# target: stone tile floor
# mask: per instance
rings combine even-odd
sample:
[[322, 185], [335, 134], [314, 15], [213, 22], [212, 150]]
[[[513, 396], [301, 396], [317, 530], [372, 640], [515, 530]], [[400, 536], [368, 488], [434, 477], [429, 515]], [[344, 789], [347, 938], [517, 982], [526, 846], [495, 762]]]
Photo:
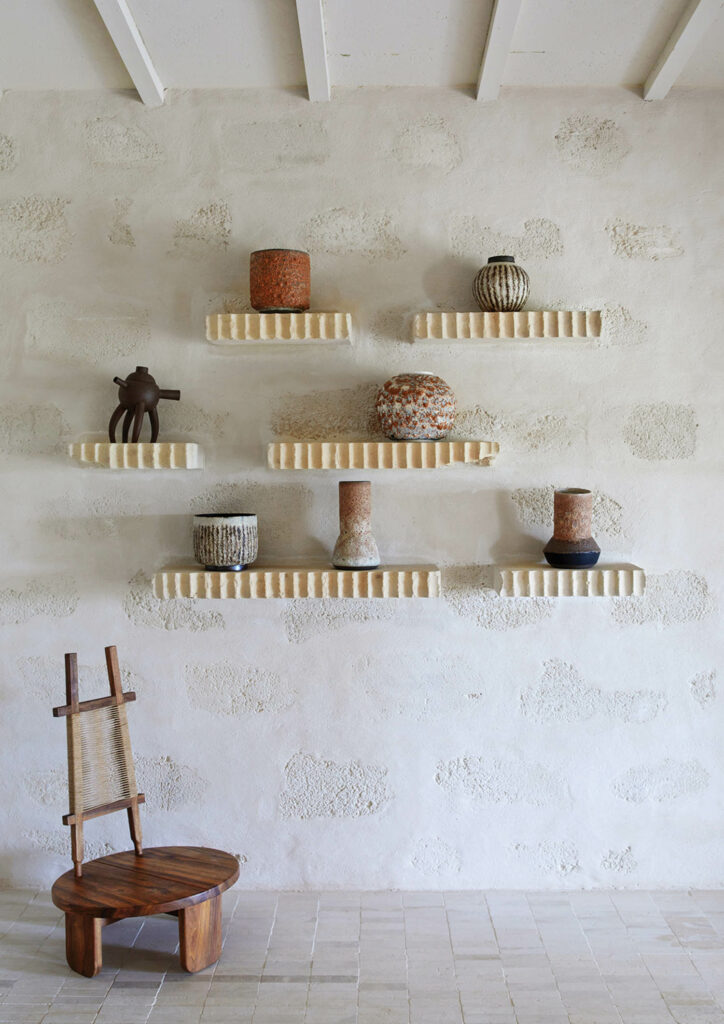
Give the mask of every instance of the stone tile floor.
[[184, 975], [175, 957], [177, 921], [170, 917], [123, 921], [104, 930], [104, 969], [94, 980], [72, 974], [65, 964], [63, 921], [46, 892], [0, 891], [0, 1022], [36, 1024], [232, 1024], [573, 1024], [724, 1024], [724, 892], [631, 892], [523, 893], [519, 892], [411, 893], [380, 892], [266, 893], [231, 891], [224, 898], [224, 951], [219, 964], [197, 975]]

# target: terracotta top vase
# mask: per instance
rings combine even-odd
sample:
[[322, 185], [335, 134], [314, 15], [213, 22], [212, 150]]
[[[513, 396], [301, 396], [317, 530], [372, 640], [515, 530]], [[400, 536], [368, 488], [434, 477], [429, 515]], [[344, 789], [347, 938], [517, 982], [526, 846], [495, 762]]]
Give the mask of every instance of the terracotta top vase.
[[482, 311], [495, 312], [517, 311], [522, 309], [528, 297], [530, 284], [527, 272], [515, 263], [514, 256], [495, 256], [488, 258], [487, 265], [479, 270], [473, 282], [473, 297]]
[[259, 312], [302, 312], [310, 307], [310, 257], [308, 252], [286, 249], [267, 249], [252, 252], [250, 256], [250, 298], [252, 307]]
[[554, 498], [554, 534], [544, 549], [544, 555], [549, 564], [557, 568], [589, 568], [597, 563], [601, 550], [591, 535], [592, 511], [592, 492], [586, 489], [569, 488], [555, 491]]
[[379, 551], [371, 529], [371, 481], [345, 481], [339, 483], [339, 501], [340, 533], [335, 545], [332, 560], [334, 567], [351, 569], [362, 568], [377, 568], [380, 563]]
[[381, 428], [385, 435], [394, 440], [434, 440], [444, 438], [454, 426], [456, 410], [455, 396], [449, 385], [441, 378], [430, 373], [404, 373], [391, 378], [380, 387], [376, 400], [376, 409]]

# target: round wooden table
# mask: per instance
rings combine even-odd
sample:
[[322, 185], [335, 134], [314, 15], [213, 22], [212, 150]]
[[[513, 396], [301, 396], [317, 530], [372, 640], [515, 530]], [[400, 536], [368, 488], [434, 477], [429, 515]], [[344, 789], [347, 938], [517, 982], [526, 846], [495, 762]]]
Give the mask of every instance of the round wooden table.
[[82, 878], [76, 878], [72, 869], [59, 877], [52, 887], [52, 902], [65, 913], [67, 962], [74, 971], [89, 977], [96, 975], [102, 966], [101, 928], [105, 925], [125, 918], [167, 913], [178, 914], [181, 967], [190, 972], [199, 971], [218, 960], [221, 950], [221, 894], [237, 881], [240, 868], [235, 857], [223, 851], [200, 847], [158, 847], [146, 849], [140, 857], [133, 851], [118, 853], [84, 863]]

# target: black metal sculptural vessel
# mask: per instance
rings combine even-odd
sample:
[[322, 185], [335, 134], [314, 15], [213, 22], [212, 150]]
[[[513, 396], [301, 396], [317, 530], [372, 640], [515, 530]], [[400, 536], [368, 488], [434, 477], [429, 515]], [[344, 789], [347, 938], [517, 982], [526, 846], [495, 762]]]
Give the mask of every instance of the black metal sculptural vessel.
[[160, 389], [146, 367], [137, 366], [135, 371], [124, 380], [118, 377], [113, 379], [119, 388], [119, 404], [114, 411], [109, 423], [109, 440], [114, 444], [116, 428], [121, 417], [125, 413], [122, 429], [122, 440], [125, 444], [129, 439], [129, 431], [133, 423], [131, 442], [137, 442], [140, 437], [144, 415], [148, 414], [151, 427], [151, 442], [157, 441], [159, 430], [159, 420], [156, 408], [160, 399], [179, 401], [180, 397], [180, 390]]

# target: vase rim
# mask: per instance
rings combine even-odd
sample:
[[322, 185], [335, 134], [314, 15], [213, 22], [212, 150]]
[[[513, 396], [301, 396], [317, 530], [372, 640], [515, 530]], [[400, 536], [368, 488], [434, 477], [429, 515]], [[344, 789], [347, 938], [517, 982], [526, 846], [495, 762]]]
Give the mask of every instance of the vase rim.
[[497, 256], [488, 257], [487, 264], [504, 262], [509, 263], [515, 263], [515, 257], [507, 255], [497, 255]]
[[198, 513], [194, 514], [194, 518], [199, 519], [222, 518], [256, 518], [256, 513], [240, 512], [210, 512], [208, 513]]
[[252, 256], [270, 253], [295, 253], [309, 256], [309, 252], [305, 250], [301, 250], [281, 247], [273, 247], [253, 251], [249, 254]]
[[555, 493], [559, 494], [588, 495], [592, 493], [590, 489], [578, 488], [565, 488], [561, 489], [556, 489]]

